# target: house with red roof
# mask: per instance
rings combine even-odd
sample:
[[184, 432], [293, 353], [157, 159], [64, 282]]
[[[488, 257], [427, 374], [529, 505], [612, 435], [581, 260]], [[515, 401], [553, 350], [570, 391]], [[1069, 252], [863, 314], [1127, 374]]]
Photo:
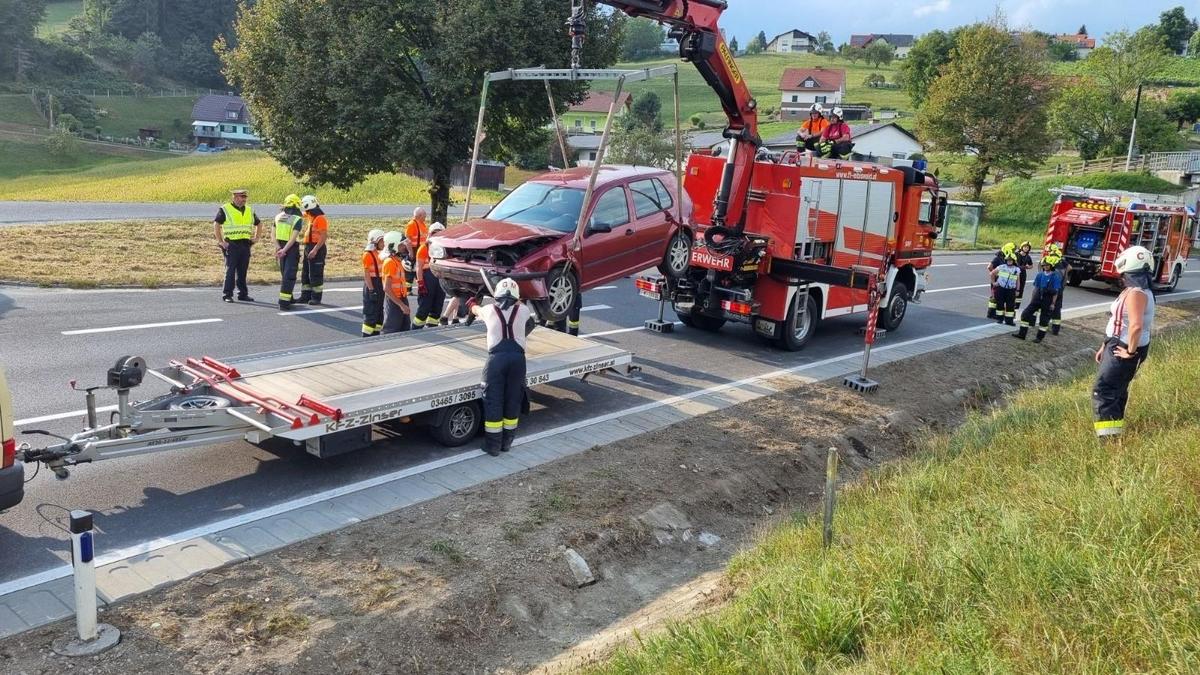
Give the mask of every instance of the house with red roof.
[[1085, 33], [1070, 35], [1062, 34], [1054, 36], [1053, 40], [1057, 43], [1069, 44], [1075, 47], [1076, 55], [1076, 59], [1081, 60], [1086, 59], [1091, 52], [1096, 46], [1096, 40]]
[[810, 68], [788, 68], [783, 72], [779, 86], [781, 94], [781, 118], [785, 120], [804, 119], [812, 103], [818, 103], [827, 109], [841, 105], [845, 96], [846, 88], [846, 73], [845, 69], [827, 68], [818, 66]]

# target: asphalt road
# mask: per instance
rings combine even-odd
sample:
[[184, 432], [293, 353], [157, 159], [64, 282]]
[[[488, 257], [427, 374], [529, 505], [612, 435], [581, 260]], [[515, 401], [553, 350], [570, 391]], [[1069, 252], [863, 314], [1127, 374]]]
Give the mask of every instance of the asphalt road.
[[[62, 223], [67, 222], [183, 219], [212, 219], [219, 205], [212, 203], [143, 203], [0, 201], [0, 227], [17, 225]], [[331, 204], [322, 206], [333, 218], [359, 217], [409, 218], [417, 205], [373, 205]], [[481, 215], [490, 207], [485, 205], [472, 206], [472, 214]], [[454, 207], [449, 210], [452, 217], [461, 217], [463, 207]], [[274, 214], [275, 204], [265, 208], [271, 213], [259, 213], [263, 216]]]
[[[19, 440], [42, 443], [43, 439], [19, 434], [38, 427], [66, 435], [80, 428], [83, 408], [83, 395], [70, 390], [68, 382], [76, 378], [80, 385], [101, 383], [106, 370], [123, 354], [143, 355], [153, 368], [179, 357], [209, 355], [218, 359], [357, 336], [361, 319], [359, 311], [278, 314], [272, 288], [255, 288], [252, 294], [266, 302], [223, 304], [218, 289], [111, 290], [81, 291], [0, 287], [0, 356], [14, 396]], [[45, 469], [28, 483], [25, 502], [0, 517], [0, 584], [62, 564], [70, 548], [62, 524], [69, 509], [84, 508], [94, 511], [106, 551], [126, 547], [292, 499], [394, 471], [455, 452], [439, 447], [418, 427], [366, 450], [322, 461], [284, 443], [258, 447], [241, 442], [110, 461], [75, 468], [69, 481], [58, 481]], [[641, 330], [643, 321], [656, 315], [657, 304], [637, 297], [630, 279], [586, 293], [583, 331], [632, 352], [643, 371], [638, 382], [599, 377], [586, 383], [571, 381], [532, 389], [533, 413], [522, 421], [522, 432], [532, 433], [659, 399], [788, 367], [861, 351], [861, 315], [824, 321], [812, 342], [800, 353], [788, 353], [765, 346], [745, 325], [730, 325], [715, 335], [680, 327], [669, 336]], [[987, 292], [984, 268], [990, 255], [939, 255], [931, 272], [931, 288], [920, 305], [913, 305], [901, 329], [883, 339], [885, 344], [982, 325]], [[1110, 302], [1113, 294], [1091, 284], [1067, 291], [1067, 308]], [[326, 302], [343, 306], [357, 306], [360, 290], [354, 285], [327, 287]], [[1180, 290], [1200, 289], [1200, 276], [1194, 270], [1185, 276]], [[154, 381], [135, 392], [135, 397], [148, 398], [161, 386]]]

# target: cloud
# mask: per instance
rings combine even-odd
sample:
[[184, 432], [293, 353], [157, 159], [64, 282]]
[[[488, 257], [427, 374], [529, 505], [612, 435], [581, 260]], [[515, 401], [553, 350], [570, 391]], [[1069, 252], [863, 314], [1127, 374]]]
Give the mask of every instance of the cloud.
[[951, 4], [951, 0], [934, 0], [936, 1], [916, 7], [913, 11], [914, 17], [922, 17], [937, 13], [944, 13], [950, 10]]

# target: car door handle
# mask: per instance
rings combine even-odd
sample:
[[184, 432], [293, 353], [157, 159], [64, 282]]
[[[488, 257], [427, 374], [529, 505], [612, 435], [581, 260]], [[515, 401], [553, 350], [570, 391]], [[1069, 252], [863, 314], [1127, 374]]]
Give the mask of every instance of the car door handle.
[[625, 236], [631, 236], [635, 233], [633, 229], [626, 229], [625, 234]]

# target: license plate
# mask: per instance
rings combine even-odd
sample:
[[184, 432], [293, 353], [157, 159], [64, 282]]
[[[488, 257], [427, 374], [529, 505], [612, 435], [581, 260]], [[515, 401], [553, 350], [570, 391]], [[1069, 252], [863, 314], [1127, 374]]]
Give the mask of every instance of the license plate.
[[643, 297], [651, 299], [657, 301], [661, 300], [661, 294], [649, 291], [639, 290], [639, 295]]
[[732, 271], [734, 266], [734, 261], [732, 256], [712, 253], [705, 249], [696, 249], [694, 248], [691, 253], [691, 264], [702, 268], [723, 271]]

